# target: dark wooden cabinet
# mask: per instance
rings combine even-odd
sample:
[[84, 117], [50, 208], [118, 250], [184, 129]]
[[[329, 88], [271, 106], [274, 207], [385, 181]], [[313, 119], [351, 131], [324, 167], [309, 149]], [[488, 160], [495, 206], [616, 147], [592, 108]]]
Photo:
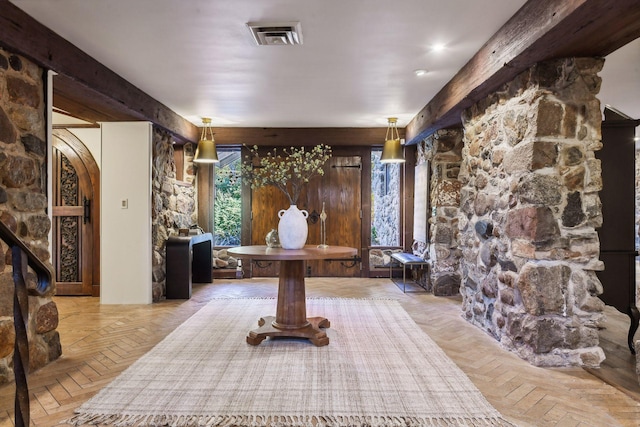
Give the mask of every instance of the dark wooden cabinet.
[[190, 299], [192, 290], [192, 282], [201, 283], [212, 283], [212, 250], [213, 238], [211, 232], [187, 236], [172, 236], [167, 239], [166, 246], [166, 299]]
[[602, 204], [603, 224], [599, 231], [601, 250], [600, 259], [605, 263], [605, 269], [596, 273], [603, 286], [604, 292], [600, 297], [607, 304], [628, 315], [631, 321], [628, 337], [628, 344], [631, 352], [635, 353], [633, 345], [633, 336], [638, 328], [640, 314], [636, 305], [635, 259], [637, 255], [635, 244], [636, 235], [635, 226], [635, 146], [634, 141], [635, 127], [640, 124], [640, 120], [633, 120], [607, 108], [605, 112], [605, 119], [602, 124], [602, 134], [603, 148], [595, 154], [601, 162], [603, 186], [600, 196]]

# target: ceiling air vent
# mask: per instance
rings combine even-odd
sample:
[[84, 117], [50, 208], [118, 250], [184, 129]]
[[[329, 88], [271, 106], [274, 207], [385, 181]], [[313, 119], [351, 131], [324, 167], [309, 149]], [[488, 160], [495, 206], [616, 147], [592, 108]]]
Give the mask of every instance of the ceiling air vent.
[[250, 22], [246, 24], [250, 30], [255, 41], [259, 45], [298, 45], [303, 43], [300, 22], [263, 23], [257, 22]]

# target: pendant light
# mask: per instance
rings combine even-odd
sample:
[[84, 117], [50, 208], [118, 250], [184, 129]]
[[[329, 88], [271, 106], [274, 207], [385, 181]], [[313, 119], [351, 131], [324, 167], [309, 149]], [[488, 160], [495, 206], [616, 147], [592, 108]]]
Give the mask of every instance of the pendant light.
[[380, 161], [382, 163], [401, 163], [405, 162], [403, 151], [397, 127], [397, 118], [393, 117], [388, 118], [388, 126], [384, 145]]
[[[211, 118], [203, 117], [202, 121], [204, 125], [200, 139], [198, 143], [193, 162], [198, 163], [219, 163], [215, 142], [213, 136], [213, 131], [211, 125]], [[210, 134], [211, 138], [210, 140], [206, 138]]]

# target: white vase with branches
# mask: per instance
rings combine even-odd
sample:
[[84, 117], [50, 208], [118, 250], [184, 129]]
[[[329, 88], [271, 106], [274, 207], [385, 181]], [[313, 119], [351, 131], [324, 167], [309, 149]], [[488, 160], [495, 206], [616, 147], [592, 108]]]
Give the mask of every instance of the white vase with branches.
[[290, 203], [289, 209], [278, 211], [279, 220], [278, 231], [281, 247], [285, 249], [299, 249], [304, 247], [308, 234], [308, 226], [307, 222], [308, 212], [297, 208], [297, 202], [304, 186], [309, 183], [313, 177], [324, 174], [324, 165], [331, 156], [331, 147], [322, 144], [312, 147], [293, 147], [279, 150], [275, 149], [262, 156], [258, 156], [258, 147], [254, 146], [250, 151], [250, 158], [242, 165], [242, 174], [247, 183], [254, 189], [266, 186], [274, 186], [283, 192], [287, 197]]

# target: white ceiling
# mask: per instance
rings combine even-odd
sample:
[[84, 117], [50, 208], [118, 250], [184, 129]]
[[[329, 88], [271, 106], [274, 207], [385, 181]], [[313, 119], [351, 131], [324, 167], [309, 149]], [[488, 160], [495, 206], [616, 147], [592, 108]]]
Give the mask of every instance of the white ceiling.
[[613, 107], [634, 119], [640, 119], [640, 38], [639, 38], [607, 56], [605, 60], [605, 65], [600, 75], [602, 78], [602, 86], [598, 97], [603, 105], [609, 105]]
[[[398, 116], [401, 128], [435, 95], [490, 37], [524, 4], [524, 0], [276, 0], [55, 0], [11, 0], [20, 8], [159, 101], [197, 125], [203, 116], [214, 117], [214, 126], [266, 127], [362, 127], [385, 126], [387, 116]], [[640, 40], [610, 55], [602, 73], [603, 82], [600, 100], [635, 118], [640, 118]], [[304, 44], [300, 46], [256, 46], [245, 24], [251, 21], [301, 21]], [[442, 52], [432, 51], [432, 45], [441, 43], [447, 47]], [[420, 78], [413, 73], [419, 68], [429, 72]]]

